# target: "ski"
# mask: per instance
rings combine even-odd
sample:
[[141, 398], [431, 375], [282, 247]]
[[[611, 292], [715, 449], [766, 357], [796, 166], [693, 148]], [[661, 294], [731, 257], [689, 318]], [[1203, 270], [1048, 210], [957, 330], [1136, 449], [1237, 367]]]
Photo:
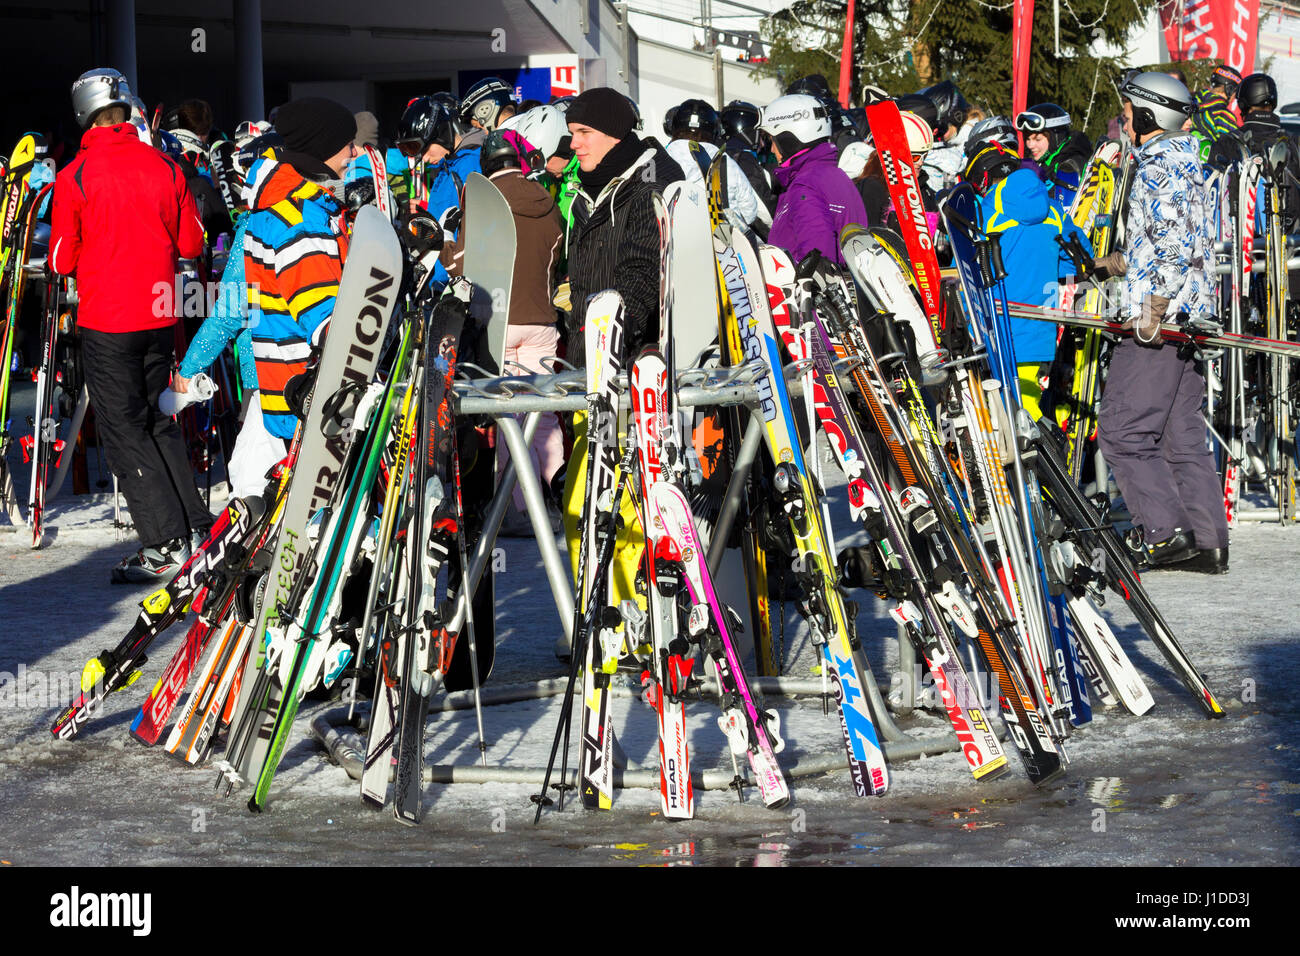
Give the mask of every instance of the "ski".
[[658, 482], [674, 480], [666, 472], [673, 463], [662, 453], [664, 438], [678, 449], [676, 411], [666, 361], [659, 351], [647, 347], [633, 365], [631, 379], [631, 401], [639, 465], [641, 525], [647, 536], [644, 566], [652, 656], [645, 677], [648, 696], [657, 713], [659, 732], [661, 812], [669, 819], [690, 819], [694, 812], [684, 700], [691, 681], [692, 660], [685, 652], [685, 641], [678, 636], [676, 609], [670, 597], [664, 594], [660, 584], [661, 571], [651, 539], [652, 531], [646, 505], [650, 493]]
[[897, 104], [890, 99], [866, 106], [866, 116], [880, 160], [889, 194], [895, 209], [924, 309], [936, 340], [940, 339], [944, 325], [940, 285], [940, 271], [932, 237], [926, 219], [915, 168]]
[[[394, 790], [394, 815], [403, 823], [418, 824], [422, 808], [423, 743], [430, 698], [442, 682], [455, 650], [456, 636], [447, 629], [451, 621], [435, 600], [439, 574], [464, 531], [450, 490], [455, 437], [452, 403], [458, 348], [467, 319], [469, 282], [453, 280], [430, 318], [422, 355], [422, 430], [417, 449], [419, 456], [413, 476], [414, 491], [421, 497], [408, 528], [408, 605], [402, 677], [403, 697], [394, 749], [397, 766]], [[462, 589], [468, 582], [468, 569], [462, 569]]]
[[624, 351], [624, 308], [618, 293], [604, 292], [589, 301], [586, 314], [587, 446], [587, 475], [581, 529], [578, 613], [585, 618], [595, 611], [596, 629], [587, 636], [582, 688], [583, 714], [581, 723], [580, 791], [584, 807], [608, 810], [612, 805], [613, 783], [613, 732], [609, 711], [608, 684], [617, 667], [623, 641], [616, 624], [601, 610], [610, 606], [611, 591], [607, 567], [603, 576], [595, 575], [604, 534], [617, 534], [614, 525], [621, 507], [621, 496], [614, 496], [615, 488], [620, 490], [617, 380], [621, 371]]
[[[1190, 322], [1184, 325], [1168, 322], [1160, 324], [1163, 341], [1189, 345], [1199, 349], [1225, 348], [1264, 353], [1292, 360], [1300, 360], [1300, 342], [1276, 339], [1244, 333], [1228, 332], [1212, 322]], [[1123, 327], [1120, 322], [1087, 313], [1020, 304], [1008, 304], [1008, 312], [1011, 316], [1103, 331], [1118, 336], [1132, 336], [1132, 329]]]
[[[651, 518], [647, 536], [653, 543], [657, 560], [680, 565], [689, 602], [687, 630], [715, 663], [722, 697], [722, 714], [718, 721], [735, 758], [743, 755], [748, 761], [765, 806], [776, 810], [790, 802], [789, 788], [775, 756], [783, 747], [775, 712], [761, 711], [750, 689], [732, 639], [726, 613], [719, 602], [703, 556], [703, 551], [683, 492], [671, 482], [661, 481], [651, 486], [646, 507]], [[740, 791], [739, 777], [732, 784]]]
[[209, 575], [220, 571], [229, 551], [240, 546], [254, 529], [265, 507], [259, 497], [232, 501], [214, 523], [207, 539], [180, 568], [170, 582], [154, 591], [140, 603], [141, 610], [134, 626], [118, 645], [87, 662], [82, 675], [82, 693], [70, 706], [58, 715], [51, 727], [51, 734], [60, 739], [70, 739], [80, 732], [108, 695], [135, 682], [146, 659], [145, 652], [159, 634], [186, 614], [196, 593], [204, 587]]

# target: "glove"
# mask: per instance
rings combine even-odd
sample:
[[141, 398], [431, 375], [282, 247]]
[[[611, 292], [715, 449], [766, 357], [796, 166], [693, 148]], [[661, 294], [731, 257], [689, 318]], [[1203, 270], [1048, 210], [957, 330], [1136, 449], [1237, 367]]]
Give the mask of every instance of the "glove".
[[1115, 251], [1099, 259], [1095, 259], [1092, 268], [1088, 273], [1102, 280], [1112, 278], [1123, 277], [1127, 271], [1127, 264], [1123, 252]]
[[1143, 300], [1140, 318], [1128, 319], [1121, 327], [1132, 330], [1134, 338], [1140, 345], [1155, 347], [1162, 345], [1164, 340], [1160, 325], [1165, 318], [1171, 299], [1160, 296], [1151, 296]]
[[553, 305], [562, 311], [572, 313], [571, 290], [570, 283], [566, 281], [559, 284], [553, 297]]
[[461, 207], [453, 206], [446, 210], [439, 219], [438, 224], [444, 232], [454, 234], [458, 232], [460, 228], [463, 216]]

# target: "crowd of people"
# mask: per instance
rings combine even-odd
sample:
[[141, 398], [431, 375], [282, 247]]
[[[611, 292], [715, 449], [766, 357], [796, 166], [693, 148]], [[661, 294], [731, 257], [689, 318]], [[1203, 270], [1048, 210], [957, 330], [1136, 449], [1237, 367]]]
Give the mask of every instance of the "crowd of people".
[[[557, 353], [582, 366], [584, 311], [590, 295], [614, 288], [624, 299], [629, 355], [658, 337], [660, 242], [651, 193], [679, 180], [703, 180], [719, 151], [727, 155], [727, 217], [799, 260], [814, 250], [842, 263], [838, 237], [844, 225], [890, 226], [897, 218], [863, 108], [842, 108], [821, 76], [802, 77], [771, 103], [685, 101], [662, 118], [663, 143], [631, 98], [606, 87], [545, 103], [515, 100], [511, 86], [489, 77], [457, 96], [438, 92], [411, 100], [400, 117], [376, 117], [319, 97], [294, 100], [223, 135], [206, 102], [178, 104], [155, 129], [120, 73], [100, 68], [78, 78], [71, 97], [83, 134], [80, 151], [59, 174], [54, 192], [50, 265], [77, 278], [88, 385], [112, 467], [143, 545], [113, 571], [116, 581], [155, 581], [175, 570], [209, 526], [176, 424], [156, 408], [163, 388], [183, 392], [231, 341], [238, 343], [240, 378], [252, 394], [229, 466], [232, 495], [262, 492], [269, 469], [284, 456], [298, 420], [286, 391], [326, 333], [347, 255], [350, 214], [383, 192], [399, 228], [436, 233], [443, 245], [435, 283], [459, 273], [463, 263], [464, 183], [477, 171], [497, 185], [515, 218], [517, 243], [505, 360], [541, 372], [543, 358]], [[1227, 567], [1227, 528], [1199, 413], [1206, 385], [1193, 359], [1160, 344], [1158, 320], [1214, 314], [1212, 240], [1204, 195], [1205, 167], [1221, 137], [1233, 137], [1258, 152], [1281, 136], [1274, 81], [1220, 67], [1199, 98], [1168, 73], [1133, 73], [1120, 82], [1124, 137], [1135, 153], [1126, 247], [1086, 267], [1096, 278], [1124, 277], [1124, 315], [1140, 332], [1118, 349], [1101, 412], [1101, 443], [1135, 519], [1140, 518], [1152, 561], [1217, 572]], [[928, 227], [943, 249], [938, 198], [946, 188], [968, 181], [980, 196], [985, 230], [1000, 235], [1010, 300], [1033, 305], [1055, 305], [1058, 284], [1080, 270], [1055, 239], [1081, 235], [1068, 214], [1094, 148], [1062, 107], [1044, 102], [1013, 116], [984, 115], [948, 81], [896, 98], [920, 181]], [[172, 315], [157, 315], [155, 285], [170, 281], [182, 258], [218, 265], [222, 282], [248, 289], [234, 309], [222, 295], [183, 356], [173, 354]], [[532, 447], [545, 486], [563, 474], [565, 489], [553, 491], [556, 521], [582, 497], [578, 469], [566, 470], [563, 423], [553, 418], [538, 428]], [[1021, 320], [1013, 328], [1025, 403], [1033, 411], [1057, 343], [1052, 325]], [[529, 521], [516, 509], [503, 531], [526, 533]], [[581, 415], [571, 458], [581, 462]], [[888, 98], [884, 91], [867, 88], [868, 100]]]

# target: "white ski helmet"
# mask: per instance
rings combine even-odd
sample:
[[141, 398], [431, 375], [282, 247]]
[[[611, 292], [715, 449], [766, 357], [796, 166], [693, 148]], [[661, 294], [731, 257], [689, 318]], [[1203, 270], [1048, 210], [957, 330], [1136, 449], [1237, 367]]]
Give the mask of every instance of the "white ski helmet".
[[1121, 97], [1130, 101], [1132, 106], [1134, 132], [1143, 135], [1159, 130], [1168, 132], [1180, 130], [1195, 110], [1195, 101], [1183, 83], [1168, 74], [1159, 72], [1145, 72], [1132, 77], [1125, 81], [1119, 90]]
[[71, 95], [76, 119], [83, 129], [89, 128], [96, 114], [106, 108], [120, 105], [130, 115], [132, 107], [132, 95], [126, 78], [117, 70], [110, 68], [97, 68], [84, 73], [72, 84]]
[[526, 112], [509, 118], [501, 123], [499, 128], [514, 130], [543, 155], [543, 159], [549, 159], [557, 153], [564, 138], [569, 135], [563, 112], [553, 105], [540, 105]]
[[234, 140], [235, 144], [241, 149], [254, 140], [268, 132], [271, 128], [271, 123], [263, 121], [246, 120], [240, 123], [236, 128]]
[[180, 144], [181, 151], [184, 156], [198, 158], [206, 155], [207, 151], [199, 135], [190, 130], [182, 128], [178, 128], [170, 131]]
[[837, 166], [851, 179], [857, 179], [863, 173], [868, 162], [875, 151], [872, 145], [859, 141], [848, 144], [840, 153]]
[[803, 146], [831, 136], [831, 121], [826, 109], [817, 98], [806, 94], [790, 94], [778, 98], [761, 110], [759, 127], [779, 143], [779, 137], [788, 136]]
[[929, 123], [919, 115], [908, 111], [900, 111], [900, 117], [905, 131], [909, 149], [915, 159], [928, 153], [934, 144], [934, 135]]

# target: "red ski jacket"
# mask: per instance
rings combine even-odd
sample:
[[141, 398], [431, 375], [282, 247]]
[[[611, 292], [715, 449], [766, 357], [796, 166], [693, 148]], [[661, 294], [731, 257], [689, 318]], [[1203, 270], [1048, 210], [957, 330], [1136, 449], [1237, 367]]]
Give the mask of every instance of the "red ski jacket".
[[181, 303], [173, 302], [177, 259], [197, 257], [202, 252], [204, 236], [197, 208], [180, 168], [160, 151], [142, 142], [133, 126], [126, 123], [86, 130], [77, 157], [57, 175], [53, 196], [50, 266], [57, 273], [76, 276], [79, 296], [78, 324], [102, 332], [128, 332], [168, 327], [176, 321]]

